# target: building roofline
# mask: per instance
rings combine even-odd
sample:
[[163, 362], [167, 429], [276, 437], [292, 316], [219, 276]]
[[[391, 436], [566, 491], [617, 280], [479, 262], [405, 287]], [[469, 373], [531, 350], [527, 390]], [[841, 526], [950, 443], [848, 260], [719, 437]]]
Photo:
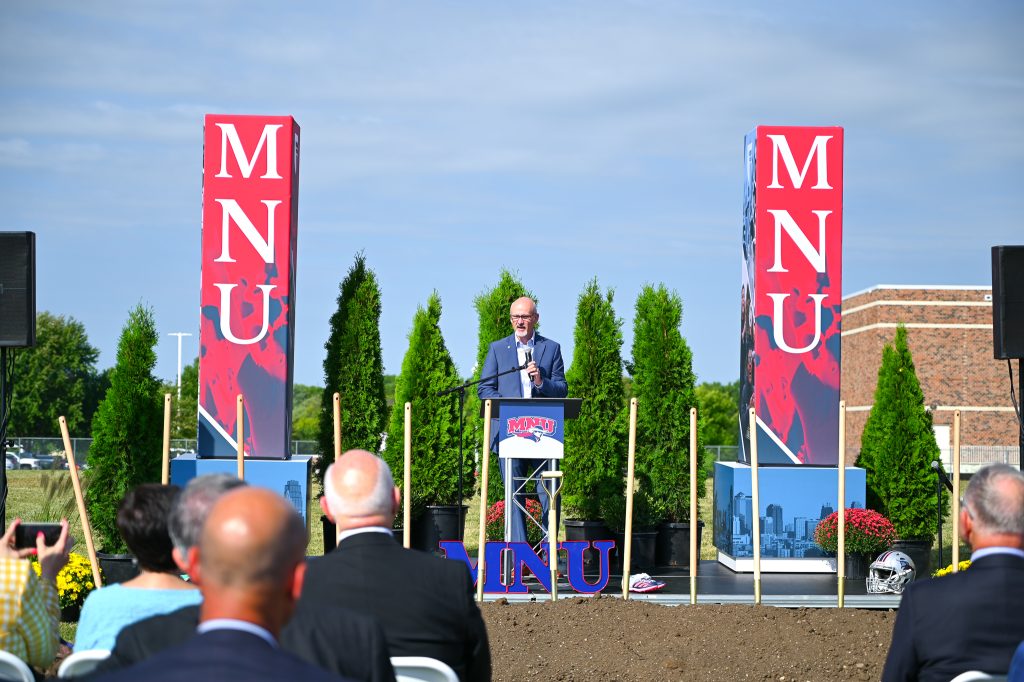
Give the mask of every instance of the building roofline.
[[858, 291], [844, 295], [842, 300], [846, 300], [850, 298], [880, 290], [955, 290], [984, 291], [991, 290], [991, 285], [900, 285], [880, 284]]

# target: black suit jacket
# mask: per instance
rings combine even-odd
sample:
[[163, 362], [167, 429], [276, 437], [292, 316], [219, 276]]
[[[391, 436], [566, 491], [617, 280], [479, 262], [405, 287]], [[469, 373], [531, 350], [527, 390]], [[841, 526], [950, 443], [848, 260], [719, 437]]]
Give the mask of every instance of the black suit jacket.
[[[379, 626], [372, 618], [348, 610], [328, 607], [318, 604], [299, 605], [280, 637], [281, 648], [316, 666], [349, 678], [371, 682], [395, 682], [384, 635]], [[98, 671], [110, 671], [133, 665], [148, 659], [168, 647], [183, 643], [194, 635], [199, 621], [199, 606], [189, 606], [167, 614], [147, 618], [123, 629], [118, 636], [110, 657], [100, 664]]]
[[195, 635], [183, 643], [166, 649], [135, 666], [112, 672], [98, 679], [114, 682], [145, 680], [149, 682], [197, 682], [201, 680], [246, 680], [255, 682], [289, 680], [304, 680], [310, 682], [334, 682], [345, 679], [314, 666], [270, 644], [254, 634], [233, 630], [217, 630]]
[[912, 583], [904, 592], [894, 626], [892, 642], [883, 674], [883, 682], [910, 680], [948, 680], [965, 671], [974, 670], [996, 674], [1007, 672], [1015, 649], [1024, 638], [1024, 559], [1006, 554], [984, 556], [964, 571], [947, 576]]
[[452, 667], [462, 680], [489, 680], [491, 675], [490, 654], [486, 628], [474, 598], [473, 582], [468, 568], [461, 562], [438, 558], [423, 552], [405, 549], [390, 535], [374, 532], [364, 532], [345, 538], [336, 549], [323, 557], [309, 560], [299, 607], [308, 601], [344, 607], [374, 617], [381, 624], [392, 656], [426, 656], [438, 659]]

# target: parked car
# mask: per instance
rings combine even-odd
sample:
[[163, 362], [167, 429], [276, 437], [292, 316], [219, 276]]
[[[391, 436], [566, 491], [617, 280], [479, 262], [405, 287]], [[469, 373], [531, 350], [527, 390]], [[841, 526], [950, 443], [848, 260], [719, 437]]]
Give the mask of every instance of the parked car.
[[19, 458], [12, 453], [6, 453], [6, 469], [10, 470], [15, 469], [13, 470], [19, 469]]
[[40, 470], [53, 468], [54, 457], [46, 455], [34, 455], [31, 453], [25, 453], [19, 460], [19, 469], [24, 470]]

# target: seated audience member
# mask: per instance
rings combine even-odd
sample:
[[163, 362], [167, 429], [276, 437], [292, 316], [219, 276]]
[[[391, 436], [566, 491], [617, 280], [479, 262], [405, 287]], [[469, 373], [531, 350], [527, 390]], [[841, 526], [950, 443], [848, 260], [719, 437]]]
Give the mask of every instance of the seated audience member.
[[305, 571], [306, 530], [299, 516], [284, 498], [269, 490], [248, 486], [225, 494], [216, 502], [205, 523], [199, 545], [189, 550], [193, 578], [200, 586], [203, 596], [197, 633], [183, 643], [164, 650], [137, 665], [111, 673], [105, 679], [195, 682], [199, 680], [305, 680], [316, 682], [341, 679], [282, 650], [277, 643], [278, 634], [291, 615], [301, 590]]
[[[60, 611], [55, 577], [67, 563], [71, 543], [68, 537], [68, 525], [66, 520], [61, 521], [62, 528], [58, 541], [47, 547], [41, 535], [36, 537], [36, 548], [16, 550], [14, 546], [15, 531], [21, 520], [15, 520], [0, 539], [0, 648], [16, 656], [34, 668], [45, 669], [54, 661], [60, 641], [59, 631]], [[27, 557], [37, 555], [40, 566], [40, 576], [36, 575]]]
[[196, 586], [182, 579], [172, 555], [173, 545], [169, 534], [168, 520], [171, 510], [181, 491], [178, 487], [155, 484], [143, 484], [128, 492], [120, 504], [116, 521], [119, 532], [138, 563], [141, 574], [123, 583], [108, 585], [90, 593], [83, 606], [74, 644], [76, 650], [111, 649], [120, 630], [130, 624], [147, 617], [172, 611], [184, 606], [198, 604], [202, 597]]
[[300, 607], [306, 603], [344, 607], [375, 617], [382, 626], [392, 656], [429, 656], [449, 664], [463, 680], [489, 680], [491, 675], [489, 644], [485, 625], [475, 600], [472, 577], [464, 563], [438, 558], [426, 553], [405, 549], [392, 537], [391, 526], [401, 498], [385, 461], [367, 451], [353, 450], [346, 453], [328, 468], [325, 477], [325, 495], [321, 500], [322, 508], [339, 530], [337, 548], [324, 557], [310, 560]]
[[914, 582], [904, 591], [894, 626], [891, 646], [883, 673], [883, 681], [914, 680], [949, 680], [961, 673], [973, 670], [1002, 675], [1006, 675], [1015, 649], [1024, 637], [1024, 474], [1004, 464], [993, 464], [980, 469], [971, 479], [964, 495], [960, 515], [960, 535], [973, 549], [969, 569], [947, 576]]
[[[342, 609], [307, 605], [299, 609], [281, 632], [281, 647], [306, 661], [331, 672], [368, 682], [394, 682], [394, 675], [384, 637], [378, 624], [371, 618]], [[118, 636], [110, 657], [100, 664], [99, 670], [109, 671], [139, 663], [166, 648], [183, 643], [193, 635], [199, 622], [199, 606], [188, 606], [166, 614], [150, 617], [123, 629]], [[189, 563], [190, 549], [198, 545], [204, 523], [211, 509], [220, 497], [229, 491], [247, 484], [230, 474], [210, 474], [197, 477], [190, 481], [173, 507], [169, 524], [171, 536], [175, 546], [174, 556], [182, 572], [192, 574], [194, 567]]]
[[1012, 659], [1008, 674], [1008, 682], [1024, 682], [1024, 641], [1018, 646]]

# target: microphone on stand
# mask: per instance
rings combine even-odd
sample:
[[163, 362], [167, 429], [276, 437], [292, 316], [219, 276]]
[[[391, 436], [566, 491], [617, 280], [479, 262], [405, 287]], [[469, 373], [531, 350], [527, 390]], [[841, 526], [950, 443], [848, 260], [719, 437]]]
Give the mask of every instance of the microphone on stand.
[[939, 476], [949, 492], [953, 492], [953, 486], [948, 476], [945, 472], [941, 470], [939, 461], [933, 460], [931, 463], [931, 468], [936, 471], [937, 475]]

